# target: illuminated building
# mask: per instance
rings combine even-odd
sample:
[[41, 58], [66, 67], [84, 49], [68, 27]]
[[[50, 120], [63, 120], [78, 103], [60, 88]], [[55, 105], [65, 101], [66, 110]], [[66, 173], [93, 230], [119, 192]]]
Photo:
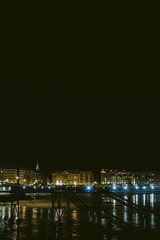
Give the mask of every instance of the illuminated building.
[[47, 178], [44, 174], [40, 173], [40, 169], [38, 159], [37, 161], [35, 170], [27, 170], [27, 184], [34, 185], [43, 184], [47, 184]]
[[131, 172], [128, 172], [124, 170], [123, 171], [113, 170], [106, 169], [105, 171], [104, 168], [101, 172], [101, 184], [104, 185], [119, 184], [119, 185], [126, 184], [135, 184], [135, 174]]
[[[15, 168], [8, 168], [6, 169], [7, 168], [0, 170], [2, 171], [2, 175], [3, 183], [13, 183], [13, 184], [17, 183], [18, 174], [18, 170]], [[26, 170], [24, 169], [19, 169], [19, 182], [20, 184], [24, 184], [24, 183], [26, 180]]]
[[124, 171], [110, 170], [104, 170], [104, 168], [101, 172], [101, 184], [103, 185], [120, 184], [158, 184], [156, 185], [160, 184], [160, 172], [152, 171], [134, 172], [130, 172], [123, 170]]
[[19, 177], [18, 174], [18, 169], [16, 168], [6, 168], [0, 169], [0, 182], [3, 183], [12, 184], [16, 184], [19, 182], [20, 185], [24, 185], [28, 184], [32, 185], [33, 184], [47, 184], [47, 177], [39, 172], [39, 164], [37, 164], [35, 170], [32, 170], [20, 168], [19, 171]]
[[160, 173], [155, 171], [144, 171], [146, 172], [141, 172], [140, 175], [141, 184], [156, 184], [156, 185], [160, 183]]
[[3, 183], [3, 169], [0, 169], [0, 183]]
[[63, 171], [61, 172], [53, 172], [52, 175], [52, 179], [51, 181], [53, 185], [63, 185], [61, 184], [66, 185], [70, 185], [71, 183], [71, 173], [68, 171]]
[[33, 170], [27, 170], [26, 173], [26, 183], [32, 185], [30, 184], [34, 184], [36, 181], [36, 172]]
[[94, 180], [94, 177], [92, 172], [88, 171], [62, 171], [60, 172], [53, 172], [52, 175], [52, 184], [55, 185], [74, 185], [76, 186], [89, 184], [93, 184]]
[[135, 184], [141, 184], [141, 172], [134, 172], [135, 176]]

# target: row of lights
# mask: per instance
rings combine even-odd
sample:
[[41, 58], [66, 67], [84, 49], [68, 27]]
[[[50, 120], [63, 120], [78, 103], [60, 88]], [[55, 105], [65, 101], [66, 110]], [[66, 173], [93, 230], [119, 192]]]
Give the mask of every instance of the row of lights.
[[[46, 188], [51, 189], [51, 187], [49, 186]], [[26, 189], [25, 185], [24, 187], [23, 185], [23, 189]], [[35, 186], [32, 188], [36, 189], [37, 187]], [[42, 189], [44, 189], [43, 185], [41, 188]], [[38, 187], [38, 188], [39, 188], [40, 187]]]
[[[112, 187], [113, 190], [116, 190], [117, 188], [116, 184], [115, 186], [114, 184]], [[124, 185], [126, 186], [123, 186], [123, 189], [127, 190], [128, 189], [128, 185]], [[150, 185], [151, 190], [152, 189], [154, 189], [156, 188], [152, 185]], [[135, 188], [136, 189], [138, 190], [139, 188], [140, 187], [136, 185]], [[142, 189], [144, 189], [144, 190], [148, 188], [145, 186], [143, 186]]]
[[11, 189], [11, 187], [4, 187], [3, 186], [2, 191], [10, 191]]
[[[94, 191], [93, 190], [93, 185], [87, 185], [84, 187], [85, 191], [90, 192]], [[36, 189], [38, 187], [35, 186], [32, 188]], [[51, 189], [51, 187], [49, 186], [46, 188]], [[24, 187], [23, 185], [23, 189], [26, 189], [25, 185]], [[41, 189], [44, 189], [44, 186], [42, 186]]]

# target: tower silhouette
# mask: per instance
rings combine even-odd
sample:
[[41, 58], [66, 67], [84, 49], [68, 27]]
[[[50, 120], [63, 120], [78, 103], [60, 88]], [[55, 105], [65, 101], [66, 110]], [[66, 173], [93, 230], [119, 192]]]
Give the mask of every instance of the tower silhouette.
[[36, 172], [39, 172], [40, 168], [39, 166], [39, 162], [37, 158], [36, 168]]
[[36, 184], [39, 184], [40, 182], [40, 172], [39, 161], [37, 158], [36, 168], [35, 172], [36, 176], [36, 181], [35, 179]]

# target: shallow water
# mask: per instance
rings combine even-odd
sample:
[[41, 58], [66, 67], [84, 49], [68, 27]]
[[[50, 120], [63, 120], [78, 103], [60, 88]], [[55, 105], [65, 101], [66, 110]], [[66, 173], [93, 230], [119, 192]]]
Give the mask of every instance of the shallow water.
[[[70, 217], [69, 222], [65, 214], [62, 218], [62, 222], [60, 223], [56, 222], [54, 225], [52, 215], [52, 210], [48, 208], [35, 207], [36, 205], [35, 203], [34, 207], [23, 206], [20, 207], [20, 218], [23, 220], [17, 229], [17, 224], [9, 225], [9, 220], [11, 217], [11, 209], [9, 204], [6, 205], [2, 204], [0, 206], [0, 240], [16, 240], [20, 239], [37, 240], [71, 239], [80, 240], [99, 239], [103, 240], [108, 239], [116, 240], [121, 239], [131, 239], [130, 234], [125, 238], [122, 231], [119, 235], [120, 227], [116, 224], [112, 224], [112, 231], [113, 229], [112, 237], [109, 235], [107, 229], [109, 225], [109, 222], [105, 216], [98, 221], [93, 225], [92, 220], [88, 212], [88, 220], [84, 222], [80, 211], [76, 209], [72, 209], [70, 212]], [[109, 212], [123, 221], [129, 223], [134, 226], [141, 227], [142, 223], [141, 215], [137, 212], [133, 211], [126, 206], [124, 206], [114, 200], [104, 196], [103, 198], [103, 202]], [[123, 196], [130, 199], [137, 204], [141, 204], [141, 205], [155, 209], [160, 212], [160, 194], [149, 193], [145, 194], [127, 194], [127, 193]], [[145, 223], [147, 228], [149, 232], [156, 232], [159, 225], [159, 215], [154, 213], [150, 213], [147, 215], [147, 219]]]

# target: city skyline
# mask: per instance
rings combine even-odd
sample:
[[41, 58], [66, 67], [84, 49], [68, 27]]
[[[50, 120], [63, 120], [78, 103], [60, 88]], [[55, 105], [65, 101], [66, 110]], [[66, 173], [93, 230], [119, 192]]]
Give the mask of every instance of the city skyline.
[[36, 166], [34, 169], [8, 167], [4, 168], [0, 168], [0, 184], [18, 184], [18, 181], [22, 185], [31, 185], [35, 184], [37, 185], [41, 184], [48, 185], [46, 184], [61, 185], [82, 185], [91, 184], [91, 185], [99, 183], [102, 185], [121, 184], [119, 185], [126, 184], [134, 185], [137, 184], [148, 184], [152, 185], [153, 184], [160, 185], [160, 171], [129, 171], [118, 169], [102, 169], [100, 173], [100, 177], [101, 178], [97, 179], [94, 174], [91, 170], [82, 170], [74, 169], [76, 170], [71, 169], [61, 170], [57, 171], [51, 168], [51, 173], [47, 175], [40, 171], [39, 163], [37, 159]]

